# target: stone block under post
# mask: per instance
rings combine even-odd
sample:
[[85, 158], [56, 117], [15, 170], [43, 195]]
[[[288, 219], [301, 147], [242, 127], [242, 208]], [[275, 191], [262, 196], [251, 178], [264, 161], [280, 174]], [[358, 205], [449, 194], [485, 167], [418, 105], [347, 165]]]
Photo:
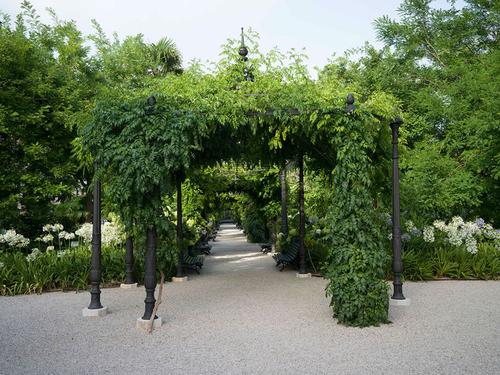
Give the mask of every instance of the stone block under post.
[[[141, 319], [143, 318], [138, 318], [136, 322], [136, 328], [139, 329], [144, 330], [148, 330], [150, 322], [149, 320]], [[153, 329], [156, 329], [161, 327], [162, 323], [162, 318], [158, 316], [154, 319], [153, 324]]]
[[107, 307], [103, 307], [95, 309], [84, 308], [82, 311], [83, 318], [84, 317], [102, 317], [106, 315], [108, 310]]
[[182, 277], [172, 277], [172, 282], [177, 283], [185, 282], [188, 281], [188, 276], [184, 276]]
[[126, 284], [128, 283], [122, 283], [121, 285], [120, 283], [120, 288], [123, 289], [135, 289], [139, 286], [138, 285], [137, 283]]
[[400, 299], [396, 299], [390, 298], [389, 301], [390, 306], [410, 306], [411, 302], [411, 300], [410, 298]]
[[296, 274], [296, 278], [303, 279], [307, 278], [311, 278], [312, 276], [312, 274], [310, 273], [301, 273], [297, 272]]

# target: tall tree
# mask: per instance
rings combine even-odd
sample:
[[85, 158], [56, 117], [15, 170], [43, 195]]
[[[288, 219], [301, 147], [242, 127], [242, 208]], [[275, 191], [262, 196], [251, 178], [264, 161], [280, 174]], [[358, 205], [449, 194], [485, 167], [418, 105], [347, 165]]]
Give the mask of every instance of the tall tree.
[[[362, 58], [355, 60], [349, 56], [339, 59], [321, 73], [338, 77], [362, 95], [375, 91], [392, 92], [400, 101], [405, 113], [405, 126], [401, 129], [404, 144], [415, 151], [402, 153], [402, 190], [403, 206], [414, 209], [414, 214], [436, 217], [453, 214], [480, 215], [500, 223], [500, 212], [494, 208], [500, 205], [500, 124], [497, 107], [500, 97], [500, 56], [498, 38], [500, 26], [500, 4], [494, 1], [467, 0], [462, 8], [456, 8], [453, 1], [446, 9], [435, 9], [431, 0], [404, 0], [399, 8], [400, 21], [396, 21], [384, 16], [375, 21], [378, 36], [385, 46], [381, 51], [366, 45], [362, 50]], [[446, 189], [433, 189], [427, 181], [424, 164], [431, 159], [447, 169], [440, 170], [440, 174], [449, 183]], [[433, 202], [448, 202], [449, 206], [437, 210]], [[425, 189], [413, 189], [416, 185], [429, 187]], [[452, 191], [461, 193], [448, 195]]]
[[67, 203], [79, 187], [78, 165], [71, 157], [71, 141], [75, 137], [74, 126], [78, 121], [78, 114], [87, 104], [86, 100], [92, 95], [92, 88], [87, 85], [92, 74], [82, 36], [73, 23], [57, 23], [52, 27], [41, 24], [37, 14], [28, 2], [22, 2], [22, 13], [18, 15], [14, 26], [5, 18], [0, 29], [0, 123], [0, 163], [9, 168], [3, 168], [0, 178], [0, 228], [15, 227], [27, 233], [40, 229], [42, 224], [55, 217], [59, 219], [69, 214], [71, 221], [77, 221], [81, 211], [77, 208], [73, 211]]

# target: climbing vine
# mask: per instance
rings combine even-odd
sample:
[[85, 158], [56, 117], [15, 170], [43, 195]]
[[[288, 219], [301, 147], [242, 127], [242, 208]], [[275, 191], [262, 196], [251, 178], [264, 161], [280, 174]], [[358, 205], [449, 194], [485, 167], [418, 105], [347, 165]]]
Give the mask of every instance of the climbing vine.
[[338, 132], [334, 139], [337, 149], [336, 155], [337, 165], [333, 171], [335, 192], [329, 215], [331, 249], [329, 255], [329, 263], [326, 274], [329, 281], [326, 294], [331, 297], [331, 305], [334, 315], [340, 323], [359, 326], [377, 325], [388, 321], [388, 287], [384, 280], [384, 269], [386, 252], [383, 248], [379, 230], [376, 225], [377, 221], [373, 206], [372, 177], [373, 173], [372, 162], [368, 156], [374, 145], [373, 129], [362, 119], [353, 113], [353, 119], [343, 118], [337, 122]]
[[[334, 173], [334, 196], [330, 210], [329, 263], [326, 274], [329, 281], [327, 289], [334, 315], [341, 323], [360, 326], [375, 325], [387, 321], [388, 291], [383, 278], [384, 254], [374, 219], [372, 186], [374, 157], [380, 150], [380, 135], [389, 132], [378, 122], [394, 115], [394, 104], [391, 98], [379, 93], [364, 99], [353, 113], [345, 111], [345, 96], [349, 89], [328, 77], [314, 81], [307, 74], [302, 55], [294, 53], [285, 56], [275, 49], [266, 55], [257, 52], [249, 61], [254, 70], [255, 83], [242, 80], [243, 65], [236, 53], [237, 49], [229, 42], [225, 55], [216, 67], [211, 69], [194, 64], [181, 75], [171, 74], [145, 82], [140, 89], [123, 92], [110, 90], [98, 103], [94, 110], [93, 119], [81, 132], [84, 146], [100, 164], [97, 177], [103, 180], [108, 195], [128, 225], [134, 222], [145, 227], [164, 225], [165, 218], [161, 210], [161, 197], [173, 193], [176, 173], [181, 171], [188, 177], [198, 169], [226, 160], [237, 160], [252, 164], [282, 165], [285, 161], [303, 153], [314, 168]], [[157, 99], [155, 105], [146, 100], [151, 94]], [[255, 44], [250, 50], [258, 51]]]

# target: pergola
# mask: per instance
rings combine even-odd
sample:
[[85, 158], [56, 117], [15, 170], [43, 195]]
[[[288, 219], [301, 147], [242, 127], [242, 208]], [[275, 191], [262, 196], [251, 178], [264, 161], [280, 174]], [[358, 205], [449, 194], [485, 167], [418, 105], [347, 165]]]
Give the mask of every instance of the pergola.
[[[401, 275], [403, 270], [401, 254], [401, 240], [399, 194], [398, 131], [403, 121], [398, 117], [389, 123], [392, 130], [392, 243], [393, 256], [392, 267], [394, 275], [392, 300], [405, 301], [402, 289]], [[83, 310], [83, 316], [101, 316], [106, 314], [107, 308], [102, 305], [100, 297], [101, 265], [101, 194], [102, 188], [100, 178], [95, 178], [93, 194], [93, 217], [92, 250], [90, 278], [91, 286], [90, 292], [91, 298], [89, 306]], [[348, 118], [356, 116], [357, 109], [353, 94], [348, 94], [344, 108], [332, 109], [319, 108], [315, 109], [283, 108], [248, 109], [241, 113], [242, 117], [262, 120], [269, 119], [278, 120], [284, 115], [289, 118], [298, 117], [303, 118], [314, 112], [315, 119], [322, 118], [328, 119], [335, 115]], [[157, 282], [156, 277], [156, 250], [157, 232], [154, 225], [150, 225], [147, 230], [146, 243], [144, 284], [146, 293], [144, 315], [137, 320], [141, 324], [158, 318], [152, 314], [156, 301], [154, 295]], [[305, 231], [304, 196], [304, 152], [300, 149], [297, 154], [297, 165], [299, 169], [299, 267], [298, 276], [307, 275], [304, 243]], [[185, 280], [182, 264], [183, 253], [182, 238], [182, 206], [181, 185], [183, 178], [183, 169], [181, 165], [176, 170], [174, 179], [177, 193], [177, 215], [176, 236], [179, 253], [179, 261], [175, 281]], [[126, 242], [126, 275], [123, 286], [137, 286], [133, 273], [134, 259], [132, 238], [128, 236]], [[241, 45], [238, 52], [244, 65], [243, 72], [244, 80], [250, 83], [254, 82], [255, 78], [251, 68], [247, 66], [248, 58], [248, 52], [242, 31]], [[154, 96], [150, 96], [145, 102], [143, 116], [148, 117], [157, 115], [161, 110], [156, 108], [158, 99]], [[372, 116], [383, 122], [385, 118], [373, 112]], [[100, 164], [96, 159], [95, 168], [99, 172]], [[244, 94], [251, 97], [256, 94]], [[196, 113], [195, 107], [191, 112]]]

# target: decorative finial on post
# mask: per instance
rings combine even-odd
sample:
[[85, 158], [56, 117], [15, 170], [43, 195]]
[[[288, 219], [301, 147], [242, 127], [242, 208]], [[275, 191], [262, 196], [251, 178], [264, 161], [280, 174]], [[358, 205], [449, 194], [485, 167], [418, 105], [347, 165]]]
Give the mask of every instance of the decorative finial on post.
[[356, 109], [355, 104], [354, 106], [355, 99], [353, 94], [351, 93], [350, 92], [347, 96], [346, 101], [347, 106], [346, 107], [346, 112], [349, 113]]
[[242, 26], [241, 31], [241, 45], [238, 53], [241, 56], [242, 60], [246, 62], [248, 60], [247, 56], [248, 54], [248, 50], [246, 46], [245, 47], [244, 34], [244, 30]]
[[156, 103], [157, 102], [155, 97], [153, 96], [149, 96], [151, 97], [148, 97], [146, 102], [146, 106], [144, 110], [145, 115], [149, 116], [150, 115], [154, 114], [154, 107]]
[[150, 106], [154, 106], [156, 103], [156, 98], [154, 96], [150, 96], [149, 98], [148, 96], [147, 103]]
[[399, 117], [397, 117], [392, 121], [390, 125], [392, 127], [390, 128], [395, 127], [399, 128], [403, 123], [403, 122], [402, 118], [398, 116]]

